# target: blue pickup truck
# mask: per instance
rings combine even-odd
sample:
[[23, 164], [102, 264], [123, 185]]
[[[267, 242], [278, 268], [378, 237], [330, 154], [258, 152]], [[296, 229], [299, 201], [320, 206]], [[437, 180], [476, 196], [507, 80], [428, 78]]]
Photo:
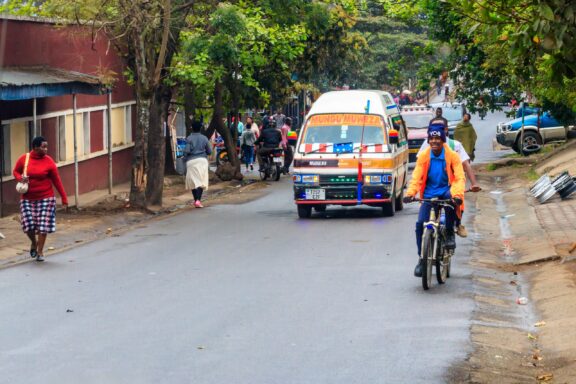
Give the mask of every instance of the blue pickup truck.
[[567, 130], [573, 128], [573, 126], [566, 127], [547, 112], [545, 112], [540, 115], [535, 114], [524, 117], [524, 128], [523, 145], [519, 144], [520, 140], [522, 121], [522, 117], [506, 122], [502, 122], [497, 125], [497, 131], [496, 138], [498, 143], [504, 146], [510, 147], [520, 154], [521, 149], [526, 154], [538, 151], [544, 143], [560, 140], [565, 140], [567, 135]]

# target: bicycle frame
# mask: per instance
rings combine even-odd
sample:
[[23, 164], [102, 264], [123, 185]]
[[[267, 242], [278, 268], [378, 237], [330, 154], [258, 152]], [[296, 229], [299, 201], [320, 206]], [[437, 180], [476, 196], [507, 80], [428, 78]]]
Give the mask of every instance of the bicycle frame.
[[[421, 199], [418, 201], [424, 202], [428, 202], [432, 204], [432, 206], [430, 209], [430, 216], [429, 220], [423, 223], [423, 229], [432, 229], [434, 233], [434, 241], [432, 259], [434, 263], [437, 259], [438, 243], [438, 238], [442, 224], [440, 223], [440, 219], [442, 212], [446, 206], [453, 207], [449, 202], [451, 200], [442, 200], [434, 198], [432, 199]], [[448, 250], [444, 249], [449, 258], [454, 250]], [[424, 248], [424, 244], [422, 242], [422, 249]], [[436, 214], [436, 210], [438, 210], [438, 214]], [[424, 242], [424, 236], [422, 240]]]

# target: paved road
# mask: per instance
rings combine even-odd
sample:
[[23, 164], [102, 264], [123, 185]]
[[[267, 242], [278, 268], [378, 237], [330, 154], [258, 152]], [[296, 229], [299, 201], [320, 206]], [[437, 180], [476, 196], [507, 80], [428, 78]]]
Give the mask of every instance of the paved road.
[[504, 122], [510, 120], [505, 116], [504, 112], [499, 111], [494, 113], [488, 113], [484, 120], [481, 120], [477, 114], [474, 114], [471, 121], [477, 132], [478, 138], [476, 145], [476, 157], [475, 162], [480, 162], [480, 163], [493, 161], [501, 157], [506, 154], [514, 153], [512, 149], [499, 151], [493, 151], [493, 140], [496, 134], [496, 127], [499, 122]]
[[270, 195], [251, 203], [237, 206], [218, 206], [184, 213], [113, 238], [100, 241], [51, 257], [45, 264], [32, 263], [0, 271], [0, 382], [5, 383], [247, 383], [382, 383], [386, 382], [443, 383], [445, 370], [452, 362], [463, 359], [468, 351], [468, 325], [473, 303], [469, 296], [469, 272], [464, 265], [467, 247], [461, 246], [449, 284], [424, 293], [412, 272], [416, 260], [413, 233], [415, 206], [388, 220], [368, 208], [329, 212], [329, 217], [298, 221], [290, 196], [289, 181], [272, 186]]
[[[245, 205], [217, 206], [183, 213], [129, 232], [50, 257], [45, 264], [31, 263], [0, 271], [0, 383], [20, 384], [51, 383], [199, 383], [203, 384], [340, 383], [445, 383], [448, 366], [465, 358], [469, 350], [469, 326], [473, 306], [470, 273], [466, 265], [469, 243], [461, 239], [449, 283], [424, 293], [418, 280], [411, 275], [416, 261], [413, 229], [417, 205], [410, 206], [392, 218], [380, 218], [378, 210], [366, 208], [329, 209], [327, 217], [317, 216], [310, 220], [298, 220], [291, 200], [290, 183], [285, 179], [271, 187], [268, 195]], [[474, 119], [481, 137], [478, 152], [491, 156], [486, 145], [499, 117], [489, 116], [486, 122]]]

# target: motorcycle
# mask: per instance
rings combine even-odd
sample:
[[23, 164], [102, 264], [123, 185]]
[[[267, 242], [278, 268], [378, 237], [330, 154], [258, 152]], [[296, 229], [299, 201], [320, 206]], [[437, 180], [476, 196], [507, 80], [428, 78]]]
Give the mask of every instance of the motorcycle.
[[269, 178], [275, 181], [279, 180], [282, 173], [283, 155], [283, 150], [280, 148], [276, 148], [267, 155], [262, 157], [263, 165], [260, 171], [260, 177], [263, 181]]
[[[214, 147], [216, 151], [216, 165], [219, 166], [220, 164], [230, 162], [229, 156], [224, 141], [222, 137], [218, 137], [214, 143]], [[240, 154], [240, 149], [237, 145], [236, 151], [237, 150], [236, 154]]]

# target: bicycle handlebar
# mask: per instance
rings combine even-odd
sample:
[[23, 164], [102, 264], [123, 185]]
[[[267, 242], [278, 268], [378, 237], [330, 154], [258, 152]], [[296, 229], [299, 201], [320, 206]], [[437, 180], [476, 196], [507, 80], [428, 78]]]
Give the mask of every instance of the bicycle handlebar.
[[434, 205], [449, 206], [447, 207], [455, 208], [455, 205], [453, 200], [449, 199], [438, 199], [434, 198], [430, 199], [422, 199], [414, 198], [413, 202], [428, 202]]

